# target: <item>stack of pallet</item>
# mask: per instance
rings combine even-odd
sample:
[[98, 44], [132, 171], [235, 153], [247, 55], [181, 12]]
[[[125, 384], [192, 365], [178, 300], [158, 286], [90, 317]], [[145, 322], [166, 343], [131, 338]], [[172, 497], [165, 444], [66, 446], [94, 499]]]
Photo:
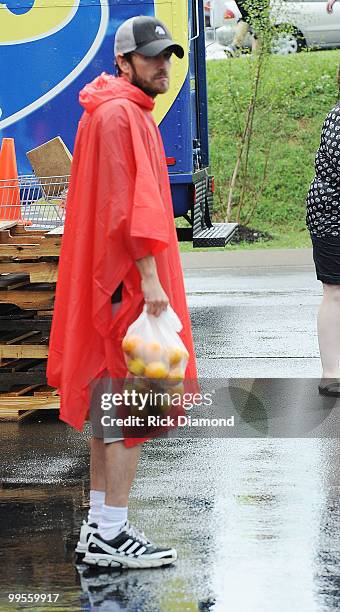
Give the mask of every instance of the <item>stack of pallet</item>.
[[13, 222], [0, 222], [0, 420], [20, 419], [40, 408], [59, 409], [59, 398], [55, 390], [46, 385], [46, 362], [48, 354], [48, 343], [53, 310], [61, 236], [48, 234], [45, 230], [31, 230]]

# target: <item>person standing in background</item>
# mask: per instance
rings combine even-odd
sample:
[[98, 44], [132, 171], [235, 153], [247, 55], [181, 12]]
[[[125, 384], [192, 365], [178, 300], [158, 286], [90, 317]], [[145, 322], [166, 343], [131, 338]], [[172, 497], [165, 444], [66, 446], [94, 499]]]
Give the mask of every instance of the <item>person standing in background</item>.
[[266, 27], [266, 21], [267, 15], [265, 14], [268, 8], [268, 4], [267, 0], [237, 0], [237, 6], [241, 14], [241, 18], [237, 22], [235, 33], [232, 43], [226, 47], [225, 52], [228, 57], [234, 57], [238, 54], [245, 43], [245, 40], [248, 33], [252, 34], [252, 52], [258, 51], [259, 47], [259, 40], [258, 36], [260, 31]]
[[[313, 255], [317, 278], [323, 283], [323, 297], [318, 314], [317, 325], [320, 354], [323, 370], [319, 388], [320, 394], [340, 397], [340, 246], [340, 103], [338, 102], [327, 116], [323, 125], [320, 142], [315, 161], [315, 176], [311, 184], [307, 197], [307, 214], [306, 221], [311, 237], [313, 249]], [[338, 91], [340, 91], [340, 66], [338, 76]]]

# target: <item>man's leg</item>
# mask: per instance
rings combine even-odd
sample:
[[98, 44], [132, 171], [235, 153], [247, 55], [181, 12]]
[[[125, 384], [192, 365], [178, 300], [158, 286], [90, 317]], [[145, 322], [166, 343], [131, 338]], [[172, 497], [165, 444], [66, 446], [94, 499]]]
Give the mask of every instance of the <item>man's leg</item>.
[[105, 479], [106, 483], [105, 502], [102, 508], [101, 518], [99, 524], [99, 534], [106, 540], [112, 540], [118, 533], [127, 521], [128, 511], [128, 502], [130, 490], [136, 473], [141, 451], [141, 444], [134, 447], [126, 448], [122, 440], [111, 443], [105, 443], [104, 456], [105, 454]]
[[103, 505], [105, 501], [105, 453], [103, 440], [92, 436], [90, 444], [91, 449], [90, 454], [90, 507], [88, 517], [88, 524], [94, 524], [99, 525]]
[[340, 285], [334, 285], [323, 283], [323, 299], [319, 309], [317, 325], [318, 329], [318, 335], [320, 354], [323, 370], [323, 378], [340, 378], [340, 369], [339, 365], [340, 357]]
[[132, 447], [126, 448], [122, 440], [113, 443], [105, 444], [105, 467], [106, 489], [105, 503], [108, 505], [119, 506], [127, 506], [129, 494], [137, 469], [138, 463], [141, 453], [142, 443]]
[[90, 476], [91, 490], [105, 492], [105, 446], [103, 440], [98, 438], [92, 437], [91, 439], [90, 446], [91, 450], [90, 455]]
[[261, 49], [260, 41], [259, 40], [257, 36], [253, 36], [252, 41], [252, 53], [255, 53], [259, 54]]
[[249, 24], [242, 20], [237, 23], [237, 24], [234, 38], [232, 44], [235, 48], [240, 48], [244, 45], [245, 39], [249, 31]]
[[105, 500], [105, 462], [104, 445], [103, 440], [97, 437], [92, 437], [90, 443], [90, 504], [87, 521], [83, 521], [80, 531], [79, 538], [75, 551], [77, 555], [78, 560], [81, 560], [86, 553], [88, 548], [88, 543], [90, 536], [98, 530], [98, 526], [101, 518], [102, 510]]
[[[98, 398], [91, 405], [91, 420], [93, 432], [93, 436], [91, 440], [90, 469], [90, 509], [88, 519], [88, 523], [94, 523], [99, 524], [105, 499], [106, 480], [105, 475], [105, 447], [104, 440], [106, 432], [101, 423], [101, 419], [103, 412], [100, 407], [101, 403]], [[96, 383], [99, 394], [107, 392], [112, 392], [112, 388], [109, 382], [109, 373], [106, 369], [103, 379], [94, 384], [93, 393], [96, 391]], [[117, 295], [111, 308], [113, 318], [121, 306], [121, 301], [116, 301]], [[118, 289], [118, 299], [121, 299], [121, 285]], [[105, 389], [108, 384], [109, 389]]]
[[230, 57], [234, 57], [237, 52], [244, 46], [245, 39], [249, 31], [249, 25], [243, 20], [241, 20], [237, 23], [234, 37], [232, 43], [228, 46], [227, 46], [225, 50], [226, 54], [230, 56]]
[[88, 550], [84, 558], [84, 562], [91, 566], [113, 567], [118, 569], [127, 568], [155, 568], [173, 563], [177, 558], [177, 551], [171, 547], [160, 547], [155, 545], [127, 521], [129, 493], [135, 476], [141, 451], [141, 444], [127, 449], [122, 441], [109, 442], [106, 438], [105, 445], [105, 474], [106, 486], [105, 503], [102, 509], [98, 532], [92, 535], [88, 544]]
[[[101, 402], [95, 401], [92, 406], [91, 415], [92, 428], [101, 440], [94, 438], [91, 443], [91, 493], [97, 497], [103, 495], [105, 488], [105, 497], [102, 501], [99, 515], [98, 528], [87, 541], [87, 548], [84, 559], [87, 564], [118, 568], [127, 567], [135, 568], [156, 567], [173, 563], [177, 557], [177, 551], [169, 547], [161, 548], [154, 545], [141, 533], [127, 521], [129, 493], [136, 473], [142, 445], [126, 448], [122, 438], [117, 438], [117, 432], [109, 430], [101, 424], [102, 411], [98, 408]], [[113, 313], [120, 304], [113, 304], [112, 308]], [[114, 381], [111, 381], [113, 386], [109, 388], [110, 393], [114, 391]], [[99, 383], [98, 391], [108, 391], [101, 388]]]
[[106, 443], [101, 439], [93, 437], [91, 441], [90, 470], [91, 485], [90, 496], [90, 508], [88, 518], [89, 525], [95, 523], [99, 525], [99, 533], [106, 539], [112, 539], [127, 520], [128, 500], [129, 494], [136, 472], [141, 452], [141, 445], [127, 449], [122, 441], [117, 441], [110, 443]]

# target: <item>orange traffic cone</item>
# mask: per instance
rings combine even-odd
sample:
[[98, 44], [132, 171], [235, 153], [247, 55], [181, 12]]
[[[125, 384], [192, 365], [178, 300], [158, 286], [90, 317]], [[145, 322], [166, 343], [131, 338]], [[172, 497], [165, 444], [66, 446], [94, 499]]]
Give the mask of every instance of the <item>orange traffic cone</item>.
[[3, 138], [0, 154], [0, 220], [16, 220], [19, 222], [23, 223], [21, 212], [20, 195], [14, 139], [12, 138]]

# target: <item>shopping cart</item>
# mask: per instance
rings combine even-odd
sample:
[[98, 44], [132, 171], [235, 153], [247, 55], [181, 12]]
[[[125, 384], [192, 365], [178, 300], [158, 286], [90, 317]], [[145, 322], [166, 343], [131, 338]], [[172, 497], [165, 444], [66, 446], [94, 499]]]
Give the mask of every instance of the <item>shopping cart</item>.
[[69, 176], [37, 177], [34, 175], [20, 175], [18, 179], [0, 180], [0, 220], [14, 220], [23, 221], [29, 229], [43, 229], [50, 230], [63, 225], [65, 217], [66, 203], [66, 199], [69, 181]]

